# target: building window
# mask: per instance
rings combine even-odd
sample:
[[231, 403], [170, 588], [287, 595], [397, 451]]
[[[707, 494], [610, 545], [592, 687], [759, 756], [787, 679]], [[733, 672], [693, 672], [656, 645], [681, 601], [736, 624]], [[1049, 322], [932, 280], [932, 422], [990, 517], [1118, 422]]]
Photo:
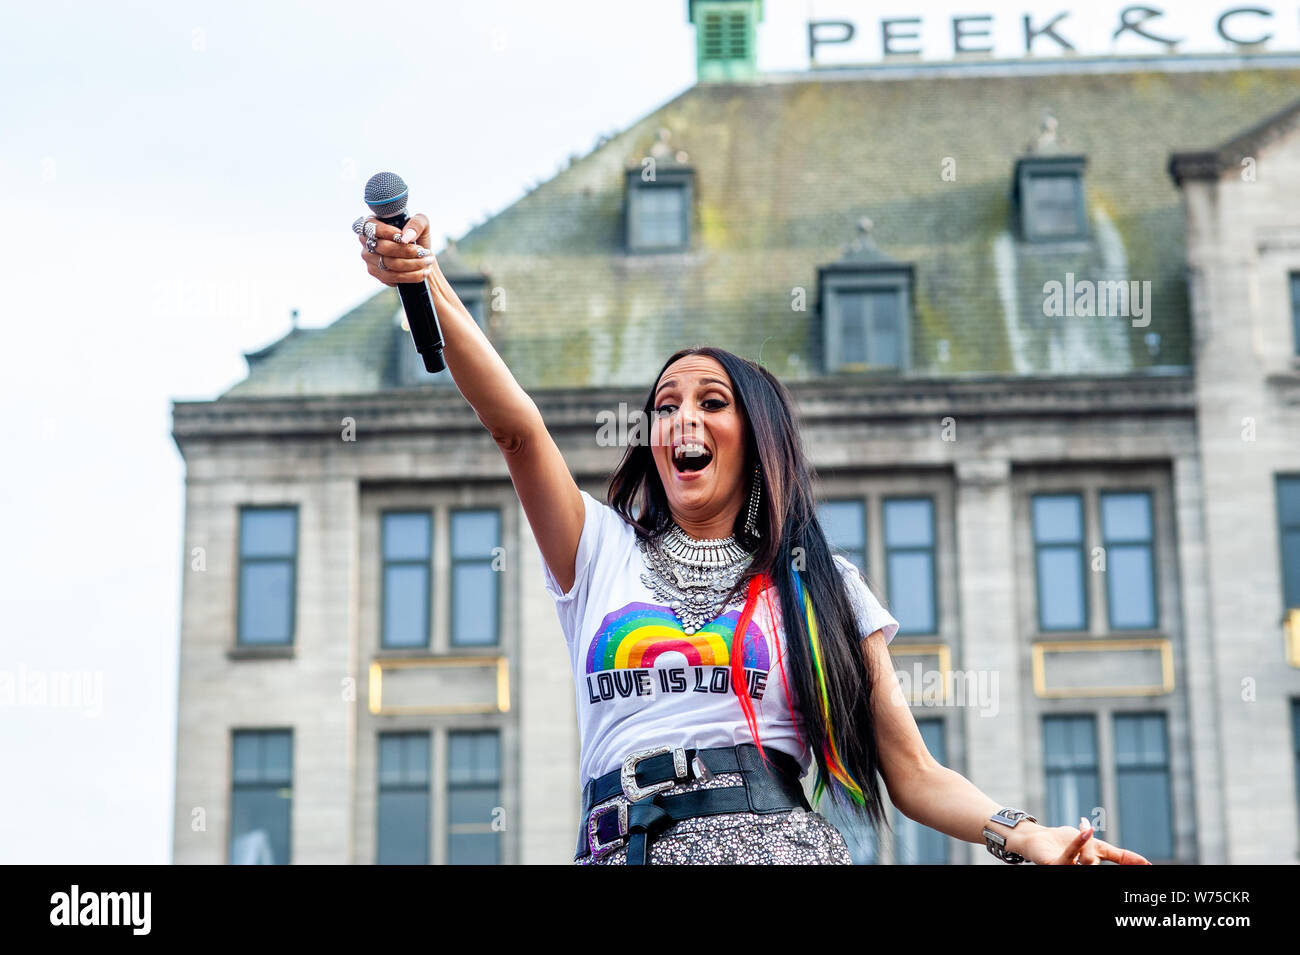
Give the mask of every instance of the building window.
[[[896, 859], [899, 864], [946, 864], [948, 860], [950, 840], [944, 833], [927, 827], [905, 816], [895, 808]], [[941, 765], [946, 762], [943, 719], [925, 718], [916, 721], [927, 749]]]
[[1291, 710], [1294, 756], [1296, 780], [1297, 809], [1300, 809], [1300, 698], [1291, 699]]
[[627, 248], [632, 251], [648, 252], [683, 251], [690, 247], [690, 226], [693, 190], [693, 170], [660, 160], [654, 171], [654, 179], [643, 179], [641, 168], [628, 170], [626, 184]]
[[429, 861], [430, 837], [430, 734], [426, 731], [379, 734], [378, 799], [378, 864], [426, 865]]
[[836, 294], [836, 317], [841, 368], [900, 367], [902, 362], [901, 347], [902, 290], [893, 288], [876, 288], [872, 289], [846, 289]]
[[762, 18], [762, 0], [690, 0], [688, 7], [689, 21], [696, 25], [697, 41], [697, 77], [701, 81], [731, 80], [753, 76], [756, 72], [755, 26]]
[[1300, 272], [1291, 272], [1290, 277], [1290, 294], [1293, 329], [1293, 345], [1295, 354], [1300, 356]]
[[1093, 819], [1094, 810], [1100, 806], [1100, 783], [1095, 718], [1090, 715], [1048, 716], [1043, 718], [1045, 776], [1047, 795], [1047, 818], [1039, 821], [1046, 826], [1078, 826], [1081, 818]]
[[429, 646], [430, 639], [431, 569], [432, 545], [432, 518], [429, 512], [389, 511], [381, 516], [382, 584], [381, 608], [382, 626], [381, 646], [388, 648]]
[[828, 500], [818, 504], [818, 519], [833, 551], [845, 557], [861, 571], [866, 573], [866, 541], [865, 506], [862, 500]]
[[496, 562], [500, 554], [500, 512], [496, 510], [463, 510], [453, 512], [451, 518], [451, 565], [452, 581], [451, 614], [452, 618], [451, 643], [455, 646], [489, 646], [499, 643], [500, 587]]
[[1014, 192], [1019, 212], [1022, 238], [1027, 241], [1044, 241], [1087, 238], [1083, 181], [1084, 157], [1031, 157], [1018, 160]]
[[878, 247], [873, 237], [873, 223], [865, 217], [858, 221], [858, 234], [844, 249], [840, 258], [818, 268], [818, 307], [823, 365], [827, 373], [862, 371], [900, 371], [909, 367], [914, 269], [911, 264], [893, 258]]
[[230, 864], [289, 864], [290, 858], [292, 791], [292, 733], [288, 730], [236, 731], [232, 734], [232, 780]]
[[449, 733], [448, 811], [448, 864], [499, 864], [501, 853], [499, 830], [493, 826], [500, 804], [501, 761], [500, 756], [500, 737], [497, 730]]
[[1154, 861], [1173, 858], [1169, 755], [1166, 731], [1166, 719], [1163, 713], [1115, 715], [1115, 736], [1118, 807], [1118, 820], [1122, 845]]
[[1149, 492], [1103, 492], [1100, 496], [1102, 539], [1105, 554], [1108, 616], [1111, 630], [1154, 629], [1158, 626], [1151, 496]]
[[823, 276], [823, 294], [825, 365], [827, 372], [842, 372], [905, 369], [909, 362], [910, 269], [887, 269], [870, 275], [843, 270]]
[[1277, 477], [1278, 516], [1284, 605], [1287, 609], [1300, 608], [1300, 476], [1291, 475]]
[[293, 507], [245, 507], [240, 509], [238, 606], [237, 611], [238, 645], [292, 645], [294, 635], [297, 538], [297, 509]]
[[929, 498], [886, 498], [883, 503], [883, 517], [888, 595], [891, 612], [899, 619], [908, 621], [909, 632], [916, 634], [934, 634], [937, 630], [937, 600], [935, 574], [935, 538], [933, 501]]
[[700, 59], [722, 61], [747, 59], [750, 55], [749, 17], [742, 9], [728, 12], [710, 11], [704, 14], [700, 28], [703, 34], [700, 46]]
[[1088, 628], [1085, 576], [1082, 497], [1078, 494], [1039, 494], [1032, 497], [1032, 519], [1036, 566], [1039, 629], [1044, 631], [1059, 630], [1082, 631]]

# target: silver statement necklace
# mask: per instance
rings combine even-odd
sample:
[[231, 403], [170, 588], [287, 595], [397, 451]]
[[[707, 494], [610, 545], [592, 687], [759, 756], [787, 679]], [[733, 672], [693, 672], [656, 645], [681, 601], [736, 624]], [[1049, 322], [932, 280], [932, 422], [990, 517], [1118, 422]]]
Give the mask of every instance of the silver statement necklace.
[[666, 602], [682, 624], [685, 634], [693, 634], [705, 624], [719, 616], [728, 603], [727, 596], [751, 562], [753, 556], [731, 536], [720, 539], [698, 540], [691, 538], [674, 521], [664, 535], [651, 539], [637, 537], [647, 570], [640, 575], [643, 582], [659, 600]]

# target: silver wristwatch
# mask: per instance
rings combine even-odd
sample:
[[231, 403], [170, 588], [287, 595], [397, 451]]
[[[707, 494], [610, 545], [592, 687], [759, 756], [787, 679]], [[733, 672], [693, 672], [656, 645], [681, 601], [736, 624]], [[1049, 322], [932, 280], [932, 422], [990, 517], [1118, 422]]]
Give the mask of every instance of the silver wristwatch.
[[[989, 852], [1004, 862], [1011, 864], [1019, 864], [1026, 861], [1023, 856], [1006, 848], [1007, 841], [1004, 836], [986, 826], [983, 830], [983, 835]], [[1022, 819], [1037, 823], [1037, 819], [1026, 811], [1008, 808], [1002, 808], [991, 816], [989, 820], [1014, 828]]]

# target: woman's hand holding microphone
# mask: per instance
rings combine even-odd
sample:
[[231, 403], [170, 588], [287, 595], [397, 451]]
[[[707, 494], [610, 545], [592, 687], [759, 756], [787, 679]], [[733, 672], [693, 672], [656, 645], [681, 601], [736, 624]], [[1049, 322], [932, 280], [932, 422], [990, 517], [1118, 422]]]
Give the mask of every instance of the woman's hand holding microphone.
[[430, 246], [428, 220], [422, 213], [410, 218], [402, 229], [384, 223], [372, 216], [359, 218], [353, 225], [362, 249], [361, 255], [370, 274], [384, 284], [390, 286], [423, 281], [441, 274]]

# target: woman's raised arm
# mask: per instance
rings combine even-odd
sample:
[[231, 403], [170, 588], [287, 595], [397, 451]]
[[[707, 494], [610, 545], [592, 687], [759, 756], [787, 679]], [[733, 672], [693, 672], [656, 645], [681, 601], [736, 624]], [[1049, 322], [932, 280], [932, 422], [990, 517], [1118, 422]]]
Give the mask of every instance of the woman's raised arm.
[[443, 275], [430, 248], [428, 219], [417, 213], [402, 230], [373, 219], [376, 240], [374, 251], [367, 251], [364, 233], [358, 236], [369, 273], [389, 287], [408, 282], [428, 281], [444, 338], [444, 358], [455, 383], [503, 452], [513, 483], [548, 569], [566, 592], [573, 586], [575, 561], [585, 517], [585, 507], [579, 491], [534, 401], [521, 387]]

